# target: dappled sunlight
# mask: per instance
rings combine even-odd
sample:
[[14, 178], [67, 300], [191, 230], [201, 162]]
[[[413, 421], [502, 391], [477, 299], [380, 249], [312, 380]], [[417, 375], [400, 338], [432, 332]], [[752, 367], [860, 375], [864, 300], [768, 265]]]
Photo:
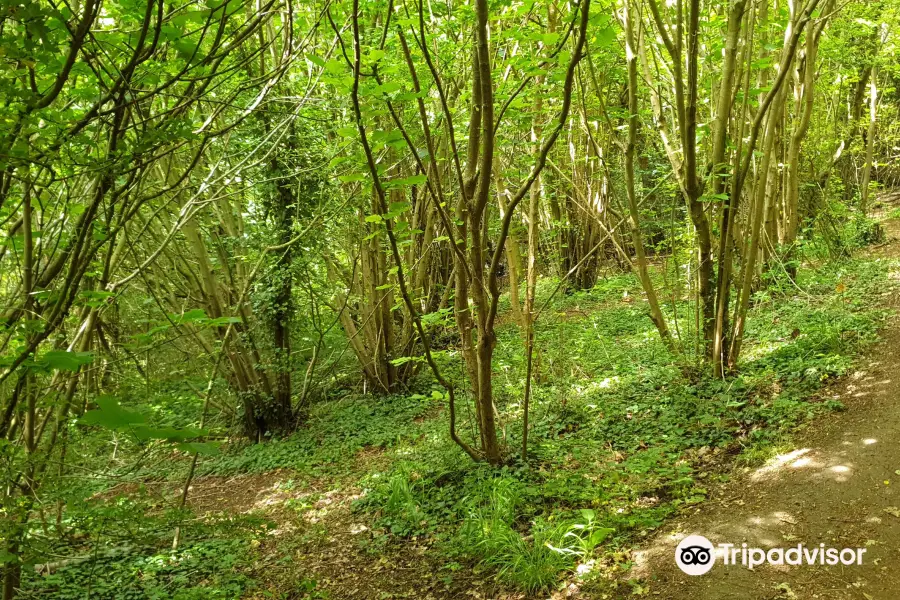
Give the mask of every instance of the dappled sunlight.
[[633, 573], [638, 577], [652, 577], [651, 570], [662, 561], [670, 561], [675, 549], [679, 542], [689, 535], [702, 535], [712, 542], [717, 561], [723, 560], [725, 551], [717, 544], [731, 544], [739, 548], [742, 544], [765, 549], [784, 546], [791, 536], [786, 536], [786, 532], [792, 530], [801, 522], [800, 515], [783, 509], [767, 512], [762, 512], [742, 517], [734, 521], [727, 521], [709, 524], [702, 530], [691, 531], [680, 529], [665, 535], [658, 536], [652, 545], [633, 553]]
[[798, 461], [805, 455], [810, 452], [810, 448], [803, 448], [787, 453], [779, 455], [770, 460], [767, 464], [754, 472], [751, 476], [751, 480], [756, 481], [763, 479], [793, 463]]
[[857, 398], [866, 397], [879, 392], [892, 384], [892, 379], [883, 379], [879, 381], [875, 381], [875, 377], [869, 376], [860, 379], [858, 383], [849, 383], [847, 386], [847, 393], [851, 396]]
[[684, 536], [708, 535], [721, 559], [734, 548], [849, 542], [884, 550], [882, 572], [900, 588], [900, 462], [893, 451], [900, 443], [900, 353], [900, 271], [900, 134], [894, 58], [900, 39], [900, 0], [696, 0], [453, 2], [176, 2], [12, 0], [4, 11], [0, 62], [12, 76], [0, 81], [0, 235], [0, 466], [5, 474], [0, 510], [0, 574], [5, 600], [60, 598], [435, 600], [733, 600], [848, 600], [884, 598], [849, 570], [803, 589], [793, 567], [769, 566], [765, 592], [742, 594], [741, 582], [681, 576], [711, 567], [711, 549]]
[[834, 481], [843, 483], [847, 481], [852, 474], [852, 468], [845, 465], [837, 465], [830, 468], [832, 475], [831, 477]]
[[315, 492], [295, 492], [289, 488], [282, 487], [281, 485], [276, 485], [269, 489], [261, 491], [258, 495], [257, 499], [252, 508], [257, 509], [266, 509], [282, 505], [291, 500], [300, 500], [314, 496]]
[[[776, 456], [768, 463], [751, 474], [750, 479], [755, 482], [778, 478], [789, 472], [802, 472], [804, 476], [814, 480], [828, 480], [843, 484], [854, 475], [854, 464], [846, 460], [849, 450], [826, 454], [806, 448]], [[852, 447], [853, 443], [845, 441], [842, 445]], [[862, 442], [858, 446], [866, 446]]]
[[340, 489], [336, 489], [327, 492], [319, 497], [311, 506], [305, 505], [301, 508], [301, 512], [303, 520], [311, 524], [317, 523], [325, 519], [333, 512], [344, 506], [345, 504], [361, 497], [361, 494], [342, 494]]
[[189, 503], [196, 512], [206, 518], [225, 512], [233, 514], [262, 515], [274, 522], [275, 526], [267, 531], [268, 536], [277, 537], [293, 533], [304, 525], [315, 525], [334, 517], [335, 513], [346, 510], [352, 502], [362, 497], [365, 492], [337, 487], [323, 491], [297, 481], [290, 477], [273, 477], [269, 474], [243, 476], [227, 478], [219, 477], [206, 477], [197, 480], [190, 490]]
[[[579, 397], [590, 396], [598, 391], [609, 392], [619, 387], [622, 379], [618, 376], [612, 376], [597, 381], [593, 381], [585, 385], [575, 385], [570, 388], [575, 395]], [[590, 407], [595, 408], [595, 405], [589, 405]]]
[[799, 459], [789, 464], [789, 468], [796, 469], [811, 467], [815, 467], [819, 465], [814, 462], [811, 458], [807, 456]]
[[778, 340], [776, 341], [772, 341], [756, 344], [748, 348], [744, 353], [743, 361], [744, 360], [749, 363], [767, 357], [789, 345], [793, 342], [789, 340]]

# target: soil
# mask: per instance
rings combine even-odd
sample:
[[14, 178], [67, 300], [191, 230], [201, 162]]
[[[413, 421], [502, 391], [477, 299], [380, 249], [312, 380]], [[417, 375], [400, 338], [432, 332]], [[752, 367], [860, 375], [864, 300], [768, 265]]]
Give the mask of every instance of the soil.
[[[472, 600], [520, 600], [525, 596], [502, 591], [488, 573], [477, 575], [471, 565], [454, 565], [451, 570], [431, 547], [432, 541], [423, 538], [392, 542], [374, 535], [361, 517], [352, 511], [352, 503], [363, 495], [350, 476], [328, 480], [310, 480], [291, 470], [284, 469], [261, 474], [226, 477], [209, 476], [196, 479], [191, 486], [188, 503], [199, 516], [250, 514], [262, 515], [275, 526], [254, 543], [260, 557], [252, 575], [262, 587], [247, 600], [279, 597], [294, 600], [375, 600], [398, 599], [433, 600], [453, 598]], [[359, 452], [355, 459], [361, 466], [382, 460], [381, 449], [369, 448]], [[180, 489], [170, 485], [164, 494], [172, 499], [180, 493]]]

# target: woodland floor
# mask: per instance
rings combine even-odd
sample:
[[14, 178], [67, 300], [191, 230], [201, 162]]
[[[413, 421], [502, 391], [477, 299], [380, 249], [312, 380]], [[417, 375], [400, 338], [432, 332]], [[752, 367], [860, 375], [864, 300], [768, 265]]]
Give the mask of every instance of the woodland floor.
[[[581, 587], [574, 576], [549, 597], [606, 600], [645, 597], [669, 599], [894, 599], [900, 597], [900, 509], [900, 456], [895, 455], [900, 442], [900, 318], [885, 321], [880, 343], [869, 348], [852, 373], [818, 391], [817, 397], [839, 401], [847, 410], [818, 417], [792, 438], [793, 446], [764, 467], [752, 469], [738, 464], [732, 453], [711, 453], [708, 469], [727, 476], [706, 479], [707, 500], [683, 510], [658, 528], [627, 540], [614, 556], [597, 559], [607, 571], [599, 585]], [[431, 536], [373, 536], [372, 523], [352, 507], [365, 492], [358, 474], [389, 469], [391, 458], [383, 447], [366, 446], [348, 463], [326, 473], [286, 469], [231, 476], [206, 476], [195, 479], [188, 500], [198, 521], [219, 521], [245, 516], [260, 516], [271, 524], [250, 542], [254, 564], [247, 575], [260, 584], [246, 598], [287, 598], [308, 600], [459, 599], [523, 600], [548, 598], [548, 594], [531, 596], [502, 589], [491, 570], [475, 570], [472, 563], [449, 562]], [[717, 566], [704, 577], [685, 576], [673, 562], [673, 549], [681, 538], [691, 533], [703, 534], [713, 542], [747, 543], [759, 547], [787, 547], [802, 542], [808, 546], [867, 547], [863, 566], [756, 568]], [[900, 218], [885, 220], [886, 242], [865, 251], [872, 258], [900, 259]], [[161, 506], [179, 496], [179, 483], [169, 480], [140, 486]], [[900, 308], [900, 296], [885, 292], [882, 299], [894, 309]], [[416, 424], [440, 414], [425, 414], [415, 418]]]
[[[736, 470], [729, 482], [710, 485], [708, 500], [679, 514], [631, 556], [632, 566], [611, 589], [584, 591], [574, 584], [552, 595], [553, 599], [658, 597], [672, 600], [731, 599], [896, 599], [900, 588], [900, 512], [900, 457], [896, 453], [900, 440], [900, 319], [888, 320], [880, 342], [859, 361], [857, 371], [820, 391], [820, 396], [841, 401], [848, 410], [819, 417], [793, 440], [795, 447], [761, 468]], [[278, 527], [257, 542], [261, 555], [284, 556], [289, 546], [291, 560], [260, 561], [257, 576], [283, 591], [301, 570], [305, 580], [315, 581], [314, 591], [297, 590], [297, 597], [364, 600], [390, 598], [524, 600], [524, 594], [500, 590], [490, 573], [475, 574], [460, 564], [450, 576], [426, 537], [369, 549], [362, 542], [367, 528], [350, 509], [359, 492], [349, 474], [346, 481], [325, 478], [293, 488], [291, 471], [276, 471], [257, 475], [198, 478], [191, 490], [190, 503], [197, 514], [263, 514]], [[868, 548], [862, 567], [759, 567], [755, 570], [719, 565], [702, 577], [685, 576], [671, 559], [678, 541], [692, 532], [704, 535], [714, 542], [745, 543], [763, 548], [804, 544]], [[900, 218], [884, 221], [887, 242], [866, 251], [874, 257], [900, 258]], [[368, 466], [381, 460], [379, 448], [361, 450], [355, 460]], [[297, 523], [297, 504], [306, 504], [303, 523]], [[900, 299], [892, 295], [888, 301], [892, 308], [900, 307]], [[719, 467], [726, 472], [734, 467], [722, 463]], [[176, 490], [158, 490], [166, 496]]]
[[[646, 595], [674, 600], [836, 599], [891, 600], [900, 597], [900, 510], [900, 454], [900, 322], [894, 317], [882, 333], [882, 340], [860, 361], [857, 372], [821, 392], [845, 404], [847, 411], [823, 416], [794, 441], [795, 448], [763, 467], [746, 473], [711, 491], [710, 499], [668, 525], [649, 545], [635, 553], [631, 577], [641, 578]], [[713, 544], [747, 542], [752, 548], [790, 547], [802, 542], [807, 546], [868, 548], [861, 566], [765, 566], [750, 570], [741, 566], [717, 565], [706, 575], [692, 577], [680, 572], [673, 559], [675, 546], [687, 534], [705, 535]], [[869, 251], [887, 257], [900, 257], [900, 223], [895, 219], [885, 222], [888, 242]], [[888, 301], [896, 308], [900, 301], [895, 295]]]

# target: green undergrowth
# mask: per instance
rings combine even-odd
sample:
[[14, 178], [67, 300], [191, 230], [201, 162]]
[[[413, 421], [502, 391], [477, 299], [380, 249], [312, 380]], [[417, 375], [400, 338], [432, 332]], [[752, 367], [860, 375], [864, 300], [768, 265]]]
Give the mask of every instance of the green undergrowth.
[[[221, 515], [200, 520], [193, 518], [187, 511], [163, 510], [154, 499], [139, 491], [111, 502], [88, 501], [68, 503], [63, 521], [57, 525], [67, 532], [42, 551], [44, 556], [55, 557], [46, 563], [26, 566], [20, 598], [34, 598], [122, 600], [169, 599], [188, 600], [229, 600], [243, 597], [258, 587], [254, 566], [256, 540], [265, 537], [272, 525], [265, 519], [252, 515]], [[174, 531], [180, 525], [183, 542], [175, 549], [171, 548]]]
[[[559, 296], [538, 324], [529, 454], [527, 462], [513, 457], [500, 469], [471, 464], [448, 439], [443, 393], [437, 387], [391, 398], [351, 398], [320, 408], [308, 429], [280, 442], [257, 446], [219, 460], [213, 468], [225, 472], [291, 467], [316, 476], [346, 469], [365, 493], [353, 508], [373, 526], [366, 548], [382, 548], [392, 541], [424, 537], [433, 539], [450, 575], [463, 564], [496, 576], [503, 585], [531, 592], [554, 587], [565, 573], [576, 571], [589, 578], [598, 564], [626, 563], [624, 549], [681, 507], [702, 502], [711, 483], [726, 476], [721, 465], [737, 460], [758, 460], [794, 430], [822, 412], [843, 408], [838, 402], [818, 399], [815, 392], [829, 380], [847, 372], [860, 348], [874, 339], [885, 312], [878, 307], [879, 294], [887, 291], [888, 262], [850, 260], [801, 270], [798, 283], [776, 278], [754, 298], [740, 374], [723, 380], [684, 375], [659, 342], [633, 278], [621, 275], [600, 282], [594, 290]], [[500, 331], [496, 357], [495, 389], [508, 456], [516, 457], [520, 443], [522, 386], [525, 363], [518, 328], [510, 323]], [[349, 461], [347, 456], [369, 445], [385, 449], [377, 462]], [[460, 433], [471, 436], [470, 410], [462, 406]], [[458, 358], [451, 351], [440, 358], [451, 373]], [[554, 282], [546, 280], [538, 294], [546, 297]], [[679, 305], [682, 320], [690, 314], [688, 305]]]
[[[436, 387], [392, 398], [350, 398], [320, 408], [308, 428], [286, 440], [252, 448], [220, 459], [212, 468], [221, 472], [291, 467], [316, 476], [346, 470], [365, 493], [353, 508], [372, 525], [371, 537], [363, 543], [368, 549], [384, 548], [389, 542], [422, 536], [433, 539], [450, 575], [463, 564], [494, 575], [504, 584], [527, 592], [551, 588], [573, 570], [588, 577], [597, 564], [625, 563], [626, 548], [681, 507], [702, 502], [711, 483], [727, 476], [722, 468], [734, 460], [757, 461], [779, 445], [784, 436], [823, 412], [843, 408], [838, 402], [818, 398], [816, 393], [826, 382], [847, 372], [860, 349], [873, 340], [886, 313], [878, 307], [879, 295], [887, 291], [888, 262], [849, 260], [801, 270], [799, 282], [776, 278], [754, 296], [740, 372], [724, 380], [685, 375], [657, 339], [633, 278], [622, 275], [600, 281], [594, 290], [558, 296], [538, 324], [529, 454], [527, 462], [513, 457], [500, 469], [471, 464], [448, 439], [443, 393]], [[508, 324], [500, 331], [496, 357], [495, 391], [509, 457], [518, 455], [524, 366], [521, 338], [515, 325]], [[352, 452], [372, 445], [385, 449], [377, 462], [347, 461]], [[458, 358], [451, 350], [440, 357], [447, 370], [458, 374]], [[470, 410], [462, 406], [460, 429], [462, 435], [471, 435]], [[547, 279], [539, 291], [539, 298], [552, 292], [555, 283]], [[678, 304], [681, 319], [689, 319], [690, 306]]]
[[205, 474], [223, 475], [264, 472], [282, 468], [294, 469], [312, 477], [333, 475], [355, 471], [353, 455], [364, 448], [395, 446], [418, 435], [420, 421], [437, 407], [444, 396], [439, 392], [423, 389], [423, 393], [413, 393], [377, 399], [364, 396], [352, 396], [315, 406], [305, 426], [289, 438], [272, 440], [267, 443], [241, 446], [202, 467]]
[[[798, 282], [775, 276], [754, 296], [739, 373], [719, 381], [676, 366], [651, 325], [639, 286], [629, 274], [601, 279], [593, 290], [558, 294], [538, 321], [528, 460], [519, 459], [525, 362], [519, 328], [509, 322], [500, 329], [495, 361], [495, 393], [508, 460], [500, 469], [472, 463], [448, 438], [445, 392], [424, 373], [407, 393], [387, 397], [351, 396], [314, 405], [305, 426], [288, 438], [247, 446], [234, 446], [200, 463], [200, 474], [229, 476], [288, 468], [297, 485], [319, 481], [322, 488], [360, 495], [353, 504], [354, 520], [366, 523], [368, 530], [357, 538], [360, 552], [382, 553], [413, 538], [429, 540], [447, 582], [461, 569], [494, 577], [504, 586], [530, 593], [551, 589], [572, 575], [600, 583], [604, 572], [628, 566], [628, 549], [680, 508], [702, 502], [711, 484], [727, 477], [729, 464], [758, 462], [814, 416], [843, 407], [816, 394], [826, 382], [847, 372], [859, 351], [874, 339], [887, 312], [878, 306], [881, 295], [890, 292], [890, 262], [858, 259], [801, 268]], [[177, 598], [238, 597], [254, 586], [242, 555], [234, 565], [224, 564], [232, 552], [225, 537], [211, 531], [173, 554], [157, 543], [155, 552], [137, 552], [105, 562], [110, 590], [119, 580], [132, 597], [166, 597], [189, 571], [191, 582], [203, 581], [201, 588], [182, 587]], [[451, 346], [437, 355], [447, 374], [460, 383], [459, 433], [472, 440], [472, 408], [462, 389], [460, 357]], [[68, 581], [68, 572], [83, 577], [86, 570], [70, 567], [32, 583], [33, 589], [84, 589], [85, 582]], [[672, 330], [688, 331], [692, 307], [681, 301], [666, 306]], [[540, 282], [538, 307], [551, 295], [557, 283], [550, 279]], [[237, 539], [255, 535], [249, 525]]]
[[88, 569], [79, 564], [61, 568], [51, 574], [27, 582], [21, 593], [20, 598], [51, 598], [78, 600], [85, 598], [86, 589], [90, 591], [90, 598], [125, 600], [165, 599], [192, 600], [213, 600], [238, 598], [256, 586], [249, 572], [241, 572], [250, 568], [245, 553], [246, 541], [233, 538], [191, 543], [176, 552], [154, 548], [138, 548], [110, 556], [100, 555], [91, 558]]

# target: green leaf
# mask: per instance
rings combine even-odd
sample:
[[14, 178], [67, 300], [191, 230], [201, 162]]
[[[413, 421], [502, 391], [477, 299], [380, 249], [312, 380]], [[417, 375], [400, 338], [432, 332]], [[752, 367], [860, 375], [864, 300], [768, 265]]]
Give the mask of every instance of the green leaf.
[[171, 315], [174, 322], [179, 323], [190, 323], [208, 319], [206, 312], [203, 309], [198, 308], [192, 309], [180, 315]]
[[387, 82], [377, 86], [374, 90], [375, 93], [380, 94], [390, 94], [399, 90], [402, 89], [402, 84], [395, 82]]
[[172, 43], [180, 57], [185, 60], [189, 60], [193, 57], [196, 58], [195, 54], [197, 50], [197, 43], [190, 40], [181, 39]]
[[542, 41], [545, 46], [549, 47], [555, 45], [559, 39], [560, 35], [557, 33], [548, 33], [540, 36]]
[[612, 27], [607, 27], [599, 31], [595, 35], [596, 48], [604, 48], [612, 46], [616, 42], [617, 36], [616, 30]]
[[394, 202], [390, 204], [389, 211], [383, 218], [393, 218], [402, 214], [410, 209], [411, 207], [410, 203], [404, 201], [402, 202]]
[[424, 184], [427, 180], [427, 176], [424, 174], [421, 174], [403, 178], [393, 179], [385, 184], [385, 188], [393, 188]]
[[612, 534], [616, 530], [609, 528], [599, 528], [591, 533], [589, 540], [592, 546], [596, 546], [600, 544]]
[[37, 362], [46, 366], [50, 369], [72, 371], [77, 371], [82, 365], [89, 364], [94, 360], [94, 354], [89, 352], [49, 351], [39, 358]]
[[209, 325], [214, 326], [226, 326], [229, 324], [237, 324], [242, 322], [241, 318], [236, 316], [223, 316], [209, 321]]
[[307, 54], [306, 57], [309, 61], [318, 66], [324, 68], [326, 65], [326, 61], [319, 57], [311, 54]]
[[699, 199], [702, 202], [717, 202], [724, 201], [728, 199], [728, 194], [722, 193], [717, 194], [709, 194], [701, 196]]
[[142, 425], [138, 425], [131, 428], [131, 432], [135, 435], [136, 438], [143, 441], [153, 439], [179, 442], [198, 437], [207, 433], [205, 430], [190, 428], [179, 429], [172, 427], [153, 427]]
[[344, 62], [334, 59], [333, 59], [326, 62], [324, 67], [327, 72], [337, 75], [338, 74], [342, 74], [345, 70], [346, 66]]
[[365, 174], [359, 173], [353, 173], [355, 174], [343, 175], [338, 177], [339, 181], [346, 183], [353, 182], [362, 181], [366, 178]]
[[169, 25], [163, 25], [160, 29], [160, 35], [163, 39], [171, 41], [176, 41], [181, 39], [184, 35], [183, 31], [180, 28]]
[[96, 290], [84, 290], [79, 293], [79, 299], [82, 304], [91, 307], [98, 307], [104, 305], [108, 298], [114, 297], [116, 293]]
[[194, 453], [209, 456], [216, 456], [219, 452], [219, 444], [214, 442], [184, 442], [176, 445], [179, 450], [190, 453]]
[[144, 416], [137, 412], [121, 407], [116, 398], [109, 396], [102, 396], [95, 398], [98, 408], [87, 412], [77, 421], [82, 425], [95, 425], [108, 429], [117, 430], [126, 429], [138, 425], [142, 425], [145, 421]]
[[424, 357], [404, 356], [406, 357], [402, 357], [389, 361], [395, 366], [399, 366], [404, 364], [408, 362], [424, 362]]

